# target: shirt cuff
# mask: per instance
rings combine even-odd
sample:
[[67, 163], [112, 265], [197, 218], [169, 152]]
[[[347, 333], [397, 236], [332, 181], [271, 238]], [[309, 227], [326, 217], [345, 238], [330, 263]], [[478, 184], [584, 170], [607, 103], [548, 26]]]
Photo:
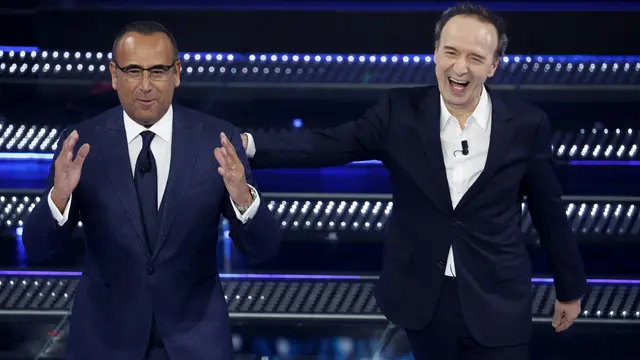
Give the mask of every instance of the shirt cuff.
[[54, 188], [52, 188], [48, 196], [48, 204], [51, 212], [54, 219], [58, 224], [59, 226], [63, 226], [67, 222], [69, 215], [70, 208], [72, 199], [72, 194], [66, 204], [63, 214], [62, 214], [54, 203], [51, 197], [52, 192]]
[[254, 139], [250, 133], [244, 133], [247, 137], [247, 145], [246, 154], [249, 159], [253, 158], [255, 156], [256, 150]]
[[[260, 204], [260, 197], [261, 196], [257, 195], [255, 199], [254, 198], [252, 203], [244, 213], [240, 213], [232, 199], [231, 202], [232, 206], [237, 218], [245, 225], [250, 219], [254, 217], [257, 212], [258, 208]], [[258, 194], [256, 190], [252, 185], [248, 185], [251, 189], [253, 193]]]

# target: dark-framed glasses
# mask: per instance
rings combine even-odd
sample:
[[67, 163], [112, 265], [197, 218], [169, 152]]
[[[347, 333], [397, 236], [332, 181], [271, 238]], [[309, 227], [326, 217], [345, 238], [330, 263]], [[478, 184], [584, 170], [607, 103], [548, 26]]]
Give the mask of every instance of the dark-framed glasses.
[[132, 81], [136, 81], [141, 80], [145, 71], [149, 72], [149, 79], [157, 81], [163, 81], [168, 80], [172, 73], [172, 70], [178, 62], [176, 60], [173, 64], [169, 65], [156, 65], [146, 68], [136, 65], [130, 65], [125, 67], [121, 67], [117, 62], [114, 62], [116, 68], [120, 70], [123, 74], [125, 78]]

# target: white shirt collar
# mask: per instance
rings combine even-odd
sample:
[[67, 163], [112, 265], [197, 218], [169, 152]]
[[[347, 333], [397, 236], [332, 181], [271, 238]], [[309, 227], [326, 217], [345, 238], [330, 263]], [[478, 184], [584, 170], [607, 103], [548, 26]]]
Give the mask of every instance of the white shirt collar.
[[124, 109], [123, 114], [127, 143], [130, 144], [138, 135], [147, 130], [152, 131], [157, 136], [169, 144], [171, 144], [173, 120], [173, 110], [171, 105], [168, 110], [162, 118], [148, 129], [131, 119]]
[[[471, 115], [468, 120], [475, 120], [478, 125], [484, 130], [488, 129], [487, 128], [488, 122], [491, 115], [491, 102], [490, 97], [487, 92], [485, 87], [483, 87], [480, 99], [476, 107]], [[440, 125], [441, 125], [440, 129], [442, 132], [445, 128], [448, 122], [452, 120], [456, 123], [458, 122], [449, 111], [446, 106], [443, 98], [440, 94], [440, 104], [441, 110]]]

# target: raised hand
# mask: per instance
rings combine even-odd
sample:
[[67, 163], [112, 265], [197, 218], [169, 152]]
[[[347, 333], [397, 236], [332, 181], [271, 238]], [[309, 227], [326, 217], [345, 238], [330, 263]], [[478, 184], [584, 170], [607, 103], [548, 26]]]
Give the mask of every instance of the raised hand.
[[234, 147], [224, 133], [220, 133], [222, 147], [214, 149], [214, 156], [220, 165], [218, 169], [219, 174], [223, 177], [224, 182], [228, 192], [233, 202], [239, 206], [249, 206], [253, 201], [250, 188], [248, 186], [246, 180], [244, 167], [238, 156]]
[[89, 152], [90, 148], [89, 144], [83, 144], [78, 151], [74, 160], [73, 150], [79, 138], [78, 132], [74, 130], [66, 139], [62, 145], [62, 148], [55, 162], [54, 186], [51, 198], [58, 209], [63, 210], [72, 193], [78, 185], [80, 179], [83, 164]]

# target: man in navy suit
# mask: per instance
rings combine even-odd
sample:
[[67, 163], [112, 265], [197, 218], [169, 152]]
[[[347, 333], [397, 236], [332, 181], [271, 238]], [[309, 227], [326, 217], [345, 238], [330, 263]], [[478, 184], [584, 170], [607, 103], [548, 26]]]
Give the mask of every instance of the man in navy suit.
[[239, 250], [253, 260], [266, 260], [276, 253], [280, 239], [279, 228], [255, 187], [244, 151], [239, 156], [234, 148], [242, 149], [239, 131], [227, 122], [172, 104], [174, 89], [180, 85], [180, 62], [174, 37], [158, 23], [142, 22], [127, 26], [116, 38], [111, 65], [112, 84], [120, 99], [121, 105], [76, 126], [56, 152], [43, 202], [35, 207], [24, 229], [23, 242], [30, 258], [36, 260], [50, 257], [69, 238], [79, 219], [83, 221], [86, 240], [84, 271], [75, 295], [68, 346], [69, 359], [91, 360], [232, 359], [232, 348], [227, 306], [216, 266], [216, 248], [218, 228], [221, 214], [230, 221], [232, 239]]
[[405, 329], [415, 358], [432, 360], [463, 359], [521, 360], [528, 358], [528, 344], [531, 333], [531, 265], [520, 226], [522, 201], [525, 197], [555, 280], [556, 298], [553, 325], [557, 332], [567, 329], [579, 314], [586, 281], [582, 260], [565, 215], [560, 186], [552, 164], [549, 121], [544, 111], [518, 100], [501, 96], [485, 87], [485, 80], [494, 75], [508, 44], [503, 21], [481, 6], [465, 4], [446, 10], [435, 27], [435, 58], [437, 85], [391, 90], [359, 119], [327, 130], [272, 134], [266, 133], [242, 134], [253, 168], [329, 166], [370, 159], [380, 159], [389, 172], [393, 186], [394, 205], [385, 246], [383, 266], [376, 291], [377, 302], [385, 316], [397, 326]]

